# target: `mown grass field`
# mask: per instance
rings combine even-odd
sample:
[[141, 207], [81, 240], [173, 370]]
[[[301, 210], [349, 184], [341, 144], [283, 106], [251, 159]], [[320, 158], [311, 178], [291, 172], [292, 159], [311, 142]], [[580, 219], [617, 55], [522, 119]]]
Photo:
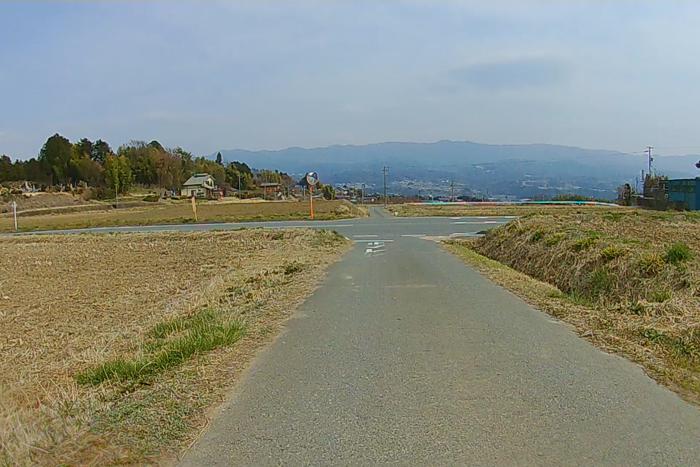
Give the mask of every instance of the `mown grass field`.
[[495, 205], [486, 203], [482, 206], [466, 205], [440, 205], [418, 204], [404, 204], [390, 205], [386, 208], [395, 215], [401, 217], [429, 217], [433, 216], [454, 217], [487, 216], [522, 216], [536, 214], [565, 213], [587, 210], [593, 210], [597, 212], [603, 210], [633, 210], [632, 208], [597, 206], [539, 205]]
[[[50, 230], [113, 226], [164, 224], [195, 223], [190, 201], [184, 200], [176, 203], [153, 203], [152, 205], [130, 208], [80, 212], [59, 213], [43, 215], [20, 216], [18, 222], [20, 231]], [[308, 202], [243, 202], [199, 201], [197, 207], [197, 222], [225, 222], [248, 221], [290, 220], [309, 219], [309, 209]], [[360, 217], [367, 214], [363, 209], [344, 201], [335, 200], [331, 201], [319, 200], [314, 202], [316, 220], [329, 220], [343, 218]], [[9, 232], [14, 229], [13, 220], [9, 215], [3, 215], [0, 219], [0, 232]]]
[[614, 211], [582, 209], [571, 211], [529, 215], [493, 230], [478, 240], [449, 243], [449, 248], [501, 284], [512, 289], [539, 307], [574, 325], [582, 335], [610, 351], [618, 352], [643, 365], [650, 375], [696, 403], [700, 403], [700, 214], [628, 210]]
[[205, 411], [218, 401], [246, 365], [256, 348], [272, 337], [299, 302], [309, 294], [327, 266], [349, 248], [348, 241], [333, 232], [323, 231], [255, 229], [231, 232], [83, 235], [0, 238], [0, 351], [0, 465], [81, 465], [154, 462], [186, 445], [205, 423]]

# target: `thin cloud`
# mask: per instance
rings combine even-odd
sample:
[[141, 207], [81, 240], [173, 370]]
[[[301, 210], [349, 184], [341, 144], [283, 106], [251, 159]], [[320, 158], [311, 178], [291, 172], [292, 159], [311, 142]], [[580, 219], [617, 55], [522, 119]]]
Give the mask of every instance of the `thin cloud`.
[[474, 64], [449, 71], [451, 82], [488, 90], [518, 90], [524, 88], [533, 88], [557, 86], [567, 81], [571, 75], [571, 68], [569, 64], [559, 59], [545, 58], [528, 58], [522, 59]]

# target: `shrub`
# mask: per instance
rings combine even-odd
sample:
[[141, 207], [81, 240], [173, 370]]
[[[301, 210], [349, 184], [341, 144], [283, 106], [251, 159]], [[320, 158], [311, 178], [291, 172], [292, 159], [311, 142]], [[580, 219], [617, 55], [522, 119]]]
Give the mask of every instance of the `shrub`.
[[693, 254], [691, 250], [685, 243], [680, 242], [672, 245], [667, 248], [665, 253], [664, 260], [667, 263], [675, 265], [689, 260], [693, 258]]
[[548, 246], [552, 246], [556, 245], [566, 238], [566, 234], [562, 232], [552, 234], [545, 239], [545, 244]]
[[157, 194], [154, 193], [146, 195], [143, 199], [143, 201], [150, 202], [155, 202], [159, 201], [160, 197], [158, 194]]
[[300, 272], [304, 269], [304, 265], [301, 263], [294, 261], [293, 262], [287, 263], [283, 266], [285, 275], [291, 275]]
[[648, 254], [641, 257], [638, 263], [639, 270], [641, 271], [643, 275], [649, 277], [658, 275], [664, 268], [665, 265], [664, 260], [660, 255], [653, 253], [652, 254]]
[[572, 245], [572, 249], [578, 252], [587, 249], [595, 244], [596, 239], [590, 236], [586, 237], [576, 240]]
[[533, 242], [538, 242], [544, 238], [545, 234], [545, 232], [541, 229], [537, 229], [530, 237], [530, 241]]
[[603, 294], [610, 290], [613, 284], [614, 279], [607, 269], [603, 268], [598, 268], [591, 273], [590, 278], [590, 287], [592, 296], [598, 296]]
[[601, 255], [605, 261], [610, 261], [625, 254], [626, 250], [618, 245], [610, 245], [606, 247], [601, 251]]

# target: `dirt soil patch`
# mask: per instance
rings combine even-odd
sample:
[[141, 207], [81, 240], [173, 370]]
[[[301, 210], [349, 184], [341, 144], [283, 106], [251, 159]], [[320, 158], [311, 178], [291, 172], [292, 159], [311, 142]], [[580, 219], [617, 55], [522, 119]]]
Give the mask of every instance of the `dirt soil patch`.
[[562, 214], [530, 215], [488, 232], [484, 237], [477, 240], [450, 242], [448, 248], [479, 268], [499, 283], [513, 290], [544, 310], [575, 325], [580, 333], [602, 347], [622, 354], [643, 365], [650, 375], [696, 403], [700, 402], [700, 216], [696, 213], [674, 213], [643, 211], [581, 211]]
[[[94, 227], [163, 224], [195, 223], [191, 202], [184, 200], [179, 202], [157, 203], [133, 208], [113, 209], [84, 212], [75, 212], [57, 213], [27, 217], [19, 216], [19, 230], [25, 231], [68, 229]], [[281, 202], [235, 202], [199, 201], [197, 207], [197, 222], [227, 222], [248, 221], [301, 220], [310, 218], [308, 203], [295, 201]], [[327, 220], [367, 216], [366, 211], [346, 201], [340, 200], [319, 200], [314, 202], [316, 220]], [[13, 230], [13, 220], [6, 213], [0, 220], [0, 232], [9, 232]]]
[[[324, 231], [255, 229], [227, 232], [0, 237], [0, 393], [0, 464], [24, 465], [51, 464], [141, 463], [154, 461], [185, 446], [206, 422], [205, 411], [220, 399], [258, 347], [273, 337], [298, 303], [308, 295], [322, 276], [325, 267], [347, 250], [349, 242], [334, 232]], [[127, 378], [115, 371], [100, 379], [85, 378], [104, 368], [115, 368], [115, 362], [133, 364]], [[158, 369], [140, 363], [157, 362]]]

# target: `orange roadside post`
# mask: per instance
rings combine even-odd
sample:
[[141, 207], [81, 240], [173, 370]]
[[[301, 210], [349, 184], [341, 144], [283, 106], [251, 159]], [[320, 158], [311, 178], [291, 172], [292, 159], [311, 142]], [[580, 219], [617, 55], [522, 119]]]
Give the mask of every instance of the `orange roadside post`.
[[309, 172], [305, 175], [304, 179], [309, 189], [310, 203], [310, 219], [312, 220], [314, 219], [313, 198], [313, 188], [317, 185], [318, 181], [318, 174], [315, 172]]
[[313, 186], [311, 185], [309, 186], [310, 200], [310, 219], [313, 220], [314, 220], [314, 216], [313, 199]]

